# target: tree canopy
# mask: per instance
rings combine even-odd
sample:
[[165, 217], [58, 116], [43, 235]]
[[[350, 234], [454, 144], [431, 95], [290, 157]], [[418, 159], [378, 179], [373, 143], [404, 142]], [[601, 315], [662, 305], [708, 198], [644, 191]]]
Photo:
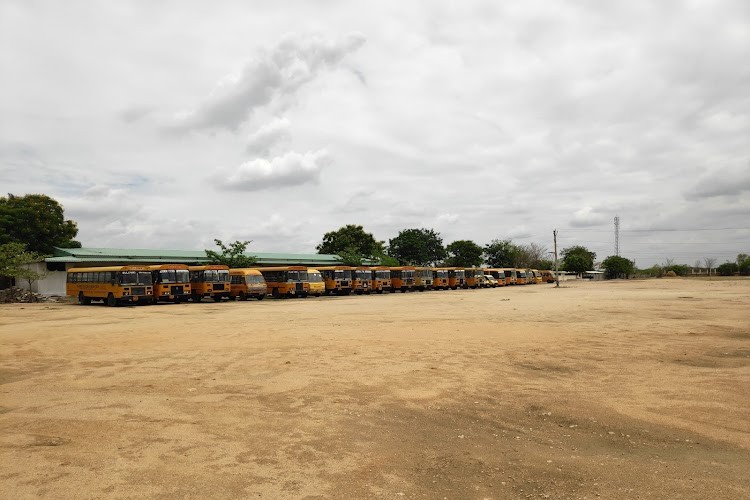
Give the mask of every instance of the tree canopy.
[[348, 224], [335, 231], [328, 232], [324, 234], [322, 242], [316, 248], [320, 254], [338, 254], [344, 264], [351, 265], [360, 265], [363, 259], [376, 259], [381, 257], [384, 253], [384, 242], [376, 240], [374, 236], [370, 233], [365, 232], [363, 226], [359, 225]]
[[254, 256], [245, 255], [246, 250], [251, 241], [236, 241], [226, 246], [220, 239], [214, 239], [215, 244], [221, 249], [220, 253], [215, 251], [206, 249], [205, 252], [212, 264], [221, 264], [226, 265], [231, 268], [243, 268], [253, 266], [257, 260]]
[[31, 289], [31, 282], [42, 278], [47, 274], [46, 271], [39, 272], [32, 269], [31, 265], [44, 260], [44, 255], [37, 252], [28, 251], [22, 243], [10, 243], [0, 244], [0, 276], [11, 277], [27, 281]]
[[446, 247], [446, 251], [448, 256], [445, 261], [445, 265], [451, 267], [477, 267], [481, 265], [483, 261], [483, 248], [470, 240], [458, 240], [453, 242]]
[[605, 276], [609, 279], [626, 278], [635, 272], [635, 266], [633, 261], [620, 256], [614, 256], [609, 256], [602, 261], [602, 265], [605, 270]]
[[490, 267], [504, 268], [507, 267], [516, 267], [516, 262], [518, 259], [519, 250], [517, 245], [513, 244], [511, 240], [503, 240], [495, 239], [484, 246], [484, 256], [485, 260]]
[[596, 254], [590, 251], [585, 247], [579, 245], [571, 247], [562, 250], [563, 269], [569, 271], [580, 274], [593, 269], [594, 261]]
[[0, 244], [14, 242], [23, 244], [27, 251], [45, 254], [51, 254], [54, 247], [80, 247], [81, 243], [72, 239], [78, 234], [77, 224], [70, 220], [65, 220], [62, 206], [55, 200], [43, 194], [28, 194], [20, 197], [9, 193], [7, 197], [0, 197]]
[[397, 259], [401, 264], [408, 265], [417, 265], [421, 266], [432, 265], [445, 259], [446, 255], [446, 251], [442, 244], [442, 240], [439, 234], [431, 229], [407, 229], [400, 231], [396, 237], [389, 240], [388, 255]]

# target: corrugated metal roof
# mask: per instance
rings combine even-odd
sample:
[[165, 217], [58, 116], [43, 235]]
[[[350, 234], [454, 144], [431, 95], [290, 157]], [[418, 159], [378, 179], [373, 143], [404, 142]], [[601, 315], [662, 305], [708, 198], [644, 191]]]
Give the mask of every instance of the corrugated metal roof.
[[[45, 262], [99, 262], [103, 263], [130, 262], [154, 263], [158, 262], [189, 263], [208, 262], [205, 251], [195, 250], [149, 249], [85, 248], [60, 248], [54, 247], [54, 257], [47, 258]], [[307, 254], [249, 252], [245, 255], [256, 257], [259, 265], [283, 264], [320, 265], [327, 264], [334, 265], [340, 263], [338, 256], [333, 254]]]

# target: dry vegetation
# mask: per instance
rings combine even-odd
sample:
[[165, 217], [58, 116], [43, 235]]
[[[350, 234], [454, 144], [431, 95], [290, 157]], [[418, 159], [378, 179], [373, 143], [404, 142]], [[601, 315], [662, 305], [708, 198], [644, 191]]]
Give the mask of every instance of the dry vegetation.
[[0, 489], [9, 498], [496, 498], [750, 498], [750, 281], [702, 281], [673, 279], [600, 283], [568, 282], [559, 290], [547, 284], [503, 289], [217, 304], [212, 303], [113, 308], [59, 304], [0, 305], [1, 376], [0, 381]]

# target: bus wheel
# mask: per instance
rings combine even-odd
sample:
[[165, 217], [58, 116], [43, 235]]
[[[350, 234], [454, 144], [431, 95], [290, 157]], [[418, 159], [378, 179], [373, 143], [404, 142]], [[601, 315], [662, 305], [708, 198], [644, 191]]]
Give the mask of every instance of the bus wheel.
[[273, 288], [272, 292], [272, 296], [275, 298], [279, 298], [280, 295], [279, 292], [278, 288]]
[[220, 295], [214, 295], [213, 298], [214, 302], [221, 302], [222, 300], [222, 296]]
[[202, 297], [200, 295], [196, 294], [192, 294], [191, 297], [192, 302], [195, 303], [201, 302]]
[[262, 293], [257, 296], [257, 300], [259, 300], [259, 301], [264, 299], [265, 298], [265, 294]]
[[117, 305], [117, 302], [115, 298], [111, 292], [107, 295], [106, 302], [105, 302], [108, 307], [113, 307]]
[[83, 292], [79, 292], [78, 299], [79, 304], [84, 305], [90, 305], [91, 303], [91, 299], [84, 296]]
[[244, 301], [248, 300], [247, 299], [247, 295], [243, 292], [240, 292], [239, 295], [239, 300]]

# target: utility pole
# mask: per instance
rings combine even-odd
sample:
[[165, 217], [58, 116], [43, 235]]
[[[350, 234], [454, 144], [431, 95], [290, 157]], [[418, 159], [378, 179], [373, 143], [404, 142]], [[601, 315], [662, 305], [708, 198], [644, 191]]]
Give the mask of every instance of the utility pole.
[[558, 264], [557, 241], [557, 229], [553, 230], [554, 251], [555, 263], [555, 270], [556, 288], [559, 288], [559, 269]]
[[620, 220], [619, 215], [614, 216], [614, 223], [615, 239], [614, 248], [615, 254], [616, 256], [620, 256], [619, 236]]

